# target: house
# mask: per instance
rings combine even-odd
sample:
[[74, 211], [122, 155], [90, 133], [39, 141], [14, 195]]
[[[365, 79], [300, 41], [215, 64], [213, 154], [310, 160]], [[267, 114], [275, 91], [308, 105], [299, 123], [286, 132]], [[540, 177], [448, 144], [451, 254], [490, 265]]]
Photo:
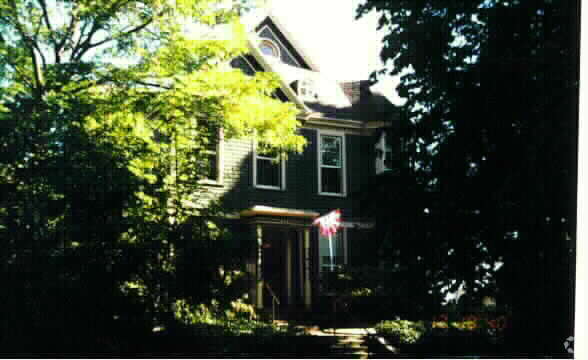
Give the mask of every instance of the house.
[[[255, 144], [249, 140], [219, 140], [216, 151], [216, 168], [212, 170], [208, 190], [215, 195], [232, 214], [231, 221], [236, 233], [255, 244], [246, 268], [252, 278], [250, 295], [258, 309], [270, 306], [272, 302], [271, 292], [284, 304], [311, 307], [325, 294], [325, 274], [345, 264], [358, 264], [368, 257], [375, 259], [370, 238], [373, 221], [364, 215], [356, 196], [372, 177], [389, 169], [393, 155], [382, 128], [396, 109], [384, 96], [371, 92], [368, 81], [337, 82], [322, 75], [320, 70], [312, 60], [297, 44], [295, 39], [273, 16], [269, 15], [255, 26], [255, 34], [249, 42], [249, 53], [233, 60], [230, 65], [251, 75], [258, 71], [276, 72], [281, 80], [281, 87], [274, 93], [277, 98], [295, 103], [300, 109], [301, 133], [307, 140], [307, 146], [302, 154], [292, 154], [285, 160], [277, 160], [268, 154], [257, 154]], [[314, 218], [339, 208], [342, 214], [342, 227], [333, 240], [331, 256], [328, 239], [320, 235], [313, 223]]]

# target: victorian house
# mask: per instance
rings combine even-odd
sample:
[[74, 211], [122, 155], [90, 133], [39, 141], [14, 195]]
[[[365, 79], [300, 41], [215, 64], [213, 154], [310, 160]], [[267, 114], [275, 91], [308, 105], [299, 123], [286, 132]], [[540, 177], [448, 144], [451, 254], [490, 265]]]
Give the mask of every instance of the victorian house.
[[[290, 155], [286, 160], [279, 160], [269, 155], [256, 153], [255, 144], [250, 140], [219, 140], [216, 150], [216, 162], [206, 189], [222, 202], [232, 215], [230, 219], [235, 232], [242, 241], [251, 241], [253, 245], [247, 268], [251, 279], [250, 296], [258, 308], [269, 307], [277, 297], [281, 304], [311, 308], [327, 293], [326, 275], [346, 264], [359, 264], [375, 257], [372, 238], [373, 220], [363, 214], [357, 197], [372, 177], [389, 169], [393, 163], [392, 152], [382, 128], [395, 113], [395, 107], [382, 95], [372, 92], [368, 81], [336, 81], [323, 76], [315, 63], [298, 45], [296, 37], [288, 32], [275, 18], [268, 14], [255, 28], [249, 41], [249, 53], [230, 62], [232, 66], [250, 75], [260, 71], [276, 73], [280, 77], [281, 86], [274, 95], [281, 100], [294, 103], [300, 110], [299, 119], [303, 125], [299, 133], [307, 139], [307, 145], [303, 153]], [[318, 217], [335, 209], [341, 209], [342, 226], [330, 243], [311, 223]], [[344, 53], [353, 49], [342, 49]]]

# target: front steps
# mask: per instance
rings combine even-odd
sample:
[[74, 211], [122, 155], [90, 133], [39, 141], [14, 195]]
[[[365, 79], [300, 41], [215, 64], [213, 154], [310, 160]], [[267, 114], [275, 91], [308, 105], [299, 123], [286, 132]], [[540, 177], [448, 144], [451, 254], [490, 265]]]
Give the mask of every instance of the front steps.
[[367, 359], [369, 357], [368, 348], [365, 342], [365, 335], [344, 335], [340, 336], [332, 336], [337, 339], [333, 343], [330, 348], [330, 353], [328, 357], [341, 358], [363, 359]]
[[314, 337], [324, 339], [323, 342], [326, 345], [324, 354], [317, 354], [317, 357], [326, 358], [366, 359], [370, 355], [366, 341], [368, 337], [374, 333], [373, 329], [355, 328], [320, 329], [317, 327], [307, 329], [306, 334], [316, 336]]

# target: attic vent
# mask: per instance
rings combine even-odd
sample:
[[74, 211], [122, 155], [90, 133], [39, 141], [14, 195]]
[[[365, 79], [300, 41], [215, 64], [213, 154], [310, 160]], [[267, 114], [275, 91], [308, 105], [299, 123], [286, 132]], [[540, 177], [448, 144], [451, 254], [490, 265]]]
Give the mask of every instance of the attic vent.
[[318, 98], [318, 94], [317, 94], [315, 85], [313, 81], [306, 79], [305, 80], [301, 80], [298, 84], [298, 94], [303, 100], [308, 101], [316, 101]]

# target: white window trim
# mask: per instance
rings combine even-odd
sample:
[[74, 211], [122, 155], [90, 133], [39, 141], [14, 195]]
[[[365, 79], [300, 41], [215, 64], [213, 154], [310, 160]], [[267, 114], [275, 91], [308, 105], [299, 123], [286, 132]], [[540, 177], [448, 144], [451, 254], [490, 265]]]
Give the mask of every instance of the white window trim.
[[[287, 47], [282, 44], [279, 40], [279, 38], [269, 25], [265, 25], [265, 26], [261, 28], [257, 34], [260, 34], [267, 28], [274, 37], [277, 40], [273, 42], [278, 44], [282, 46], [282, 47], [294, 62], [300, 67], [301, 65], [288, 49]], [[260, 35], [260, 38], [263, 39], [271, 40]], [[279, 47], [278, 48], [280, 51]]]
[[[348, 255], [349, 251], [348, 246], [348, 237], [347, 228], [343, 227], [341, 227], [338, 231], [339, 234], [340, 232], [342, 237], [343, 243], [343, 263], [342, 265], [344, 266], [348, 264]], [[323, 265], [322, 261], [322, 257], [320, 255], [320, 249], [319, 252], [319, 269], [322, 273], [323, 266], [327, 266], [328, 265]], [[319, 232], [319, 242], [321, 236]]]
[[217, 159], [217, 179], [203, 179], [198, 181], [199, 184], [204, 185], [211, 185], [222, 186], [224, 179], [224, 170], [223, 172], [224, 164], [224, 141], [225, 143], [224, 136], [224, 130], [221, 128], [218, 135], [219, 137], [216, 149]]
[[257, 162], [258, 158], [265, 160], [270, 160], [273, 158], [257, 154], [257, 144], [254, 142], [252, 145], [253, 149], [252, 154], [253, 152], [253, 183], [255, 188], [267, 190], [271, 190], [286, 191], [286, 159], [280, 159], [281, 175], [281, 182], [280, 186], [274, 186], [259, 184], [257, 182]]
[[[318, 194], [323, 196], [346, 197], [347, 195], [347, 173], [346, 150], [346, 141], [344, 132], [329, 130], [322, 130], [318, 129], [317, 132], [317, 169], [318, 177], [317, 181], [318, 189]], [[327, 135], [338, 136], [342, 138], [342, 145], [341, 149], [342, 155], [342, 193], [330, 193], [322, 191], [322, 181], [321, 150], [322, 138], [321, 140], [322, 135]]]

